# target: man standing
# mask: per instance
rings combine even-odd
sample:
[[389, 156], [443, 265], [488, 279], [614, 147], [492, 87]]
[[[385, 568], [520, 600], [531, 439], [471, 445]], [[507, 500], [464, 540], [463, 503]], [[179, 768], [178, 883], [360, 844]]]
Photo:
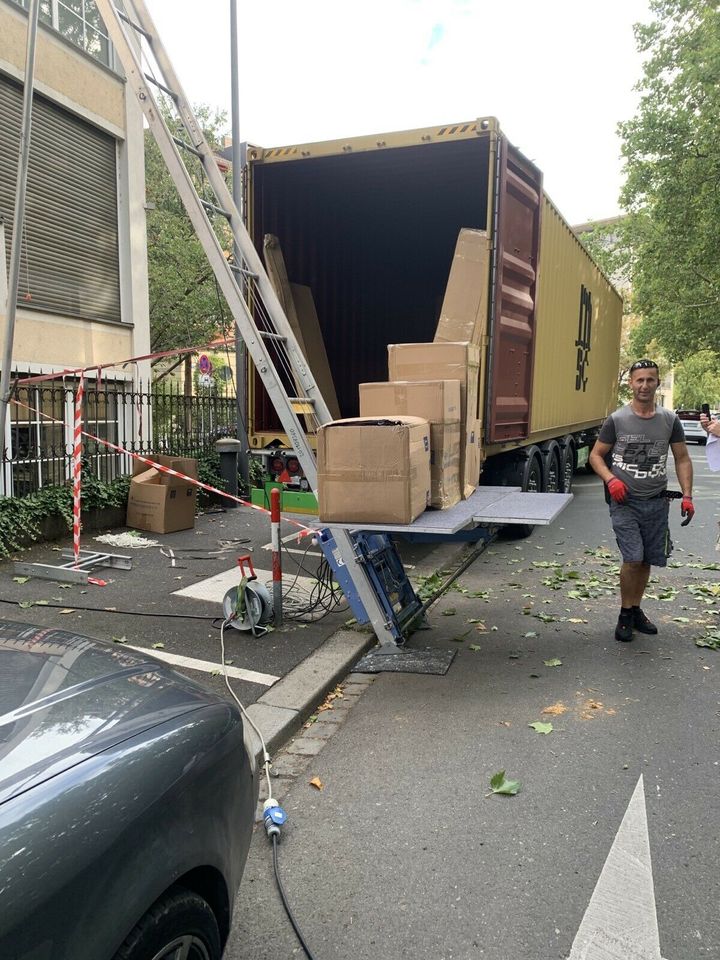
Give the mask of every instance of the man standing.
[[657, 634], [657, 628], [644, 614], [640, 605], [653, 566], [665, 567], [672, 548], [668, 526], [669, 501], [666, 497], [668, 448], [672, 450], [678, 480], [682, 490], [681, 515], [689, 521], [694, 514], [692, 495], [693, 470], [681, 424], [677, 415], [655, 404], [655, 394], [659, 385], [659, 374], [656, 362], [644, 359], [636, 362], [630, 367], [629, 384], [633, 396], [631, 401], [606, 419], [589, 458], [590, 465], [608, 487], [611, 520], [623, 561], [620, 574], [621, 608], [614, 638], [620, 641], [631, 641], [634, 630], [647, 634]]

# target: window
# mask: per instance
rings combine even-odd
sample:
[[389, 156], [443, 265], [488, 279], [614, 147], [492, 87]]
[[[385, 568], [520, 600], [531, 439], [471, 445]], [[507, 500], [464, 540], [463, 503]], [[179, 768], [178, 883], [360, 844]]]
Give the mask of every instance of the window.
[[[112, 66], [112, 50], [106, 29], [93, 0], [41, 0], [39, 16], [40, 21], [51, 27], [66, 39], [106, 66]], [[10, 0], [26, 10], [29, 6], [29, 0]]]
[[[114, 137], [38, 95], [35, 95], [18, 303], [23, 309], [35, 309], [83, 319], [121, 321], [118, 228], [117, 149]], [[0, 214], [5, 220], [6, 237], [11, 237], [22, 112], [22, 86], [0, 74]]]

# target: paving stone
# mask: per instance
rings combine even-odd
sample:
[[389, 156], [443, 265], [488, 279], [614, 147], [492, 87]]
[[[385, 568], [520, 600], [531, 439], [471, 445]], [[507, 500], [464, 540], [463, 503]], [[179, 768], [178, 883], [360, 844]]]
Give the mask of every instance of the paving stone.
[[302, 736], [295, 739], [286, 749], [287, 754], [306, 756], [317, 756], [324, 746], [326, 741], [317, 737]]
[[307, 764], [307, 755], [302, 755], [297, 753], [291, 754], [284, 752], [277, 757], [273, 759], [271, 770], [271, 779], [287, 777], [291, 778], [299, 775], [305, 768]]

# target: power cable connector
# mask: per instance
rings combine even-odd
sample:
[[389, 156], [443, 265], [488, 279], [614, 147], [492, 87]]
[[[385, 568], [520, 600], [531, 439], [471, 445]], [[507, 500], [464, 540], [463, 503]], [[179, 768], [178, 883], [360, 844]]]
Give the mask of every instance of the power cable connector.
[[280, 837], [281, 828], [287, 820], [287, 813], [273, 798], [269, 798], [264, 802], [263, 809], [263, 820], [267, 836], [271, 839]]

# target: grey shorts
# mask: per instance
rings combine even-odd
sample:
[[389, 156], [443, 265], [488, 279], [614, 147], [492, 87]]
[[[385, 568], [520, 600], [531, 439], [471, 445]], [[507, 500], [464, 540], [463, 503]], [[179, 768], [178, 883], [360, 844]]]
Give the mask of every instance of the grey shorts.
[[646, 500], [628, 500], [623, 505], [611, 500], [610, 507], [611, 521], [618, 545], [624, 562], [643, 562], [654, 566], [665, 567], [673, 548], [668, 529], [669, 501], [663, 497]]

